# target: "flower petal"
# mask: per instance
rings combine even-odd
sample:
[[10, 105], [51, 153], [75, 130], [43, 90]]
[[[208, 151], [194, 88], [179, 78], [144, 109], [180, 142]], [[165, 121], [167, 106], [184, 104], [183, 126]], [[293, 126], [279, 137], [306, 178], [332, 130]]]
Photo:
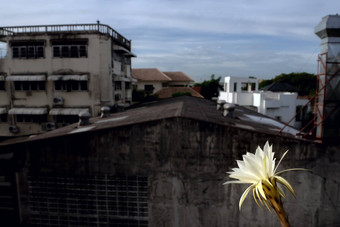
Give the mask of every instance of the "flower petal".
[[281, 171], [280, 171], [274, 175], [279, 175], [285, 172], [292, 171], [311, 171], [311, 170], [303, 168], [290, 168], [292, 169], [288, 169]]
[[273, 172], [275, 174], [277, 170], [278, 167], [285, 156], [288, 152], [288, 149], [282, 156], [277, 165]]
[[[259, 207], [261, 207], [256, 198], [256, 193], [257, 191], [255, 186], [253, 189], [253, 197], [256, 203]], [[262, 202], [260, 199], [261, 203], [262, 205]]]
[[283, 178], [279, 176], [274, 176], [277, 181], [278, 182], [282, 184], [284, 186], [291, 192], [294, 197], [296, 197], [295, 194], [295, 193], [292, 187], [288, 181], [287, 181]]
[[263, 200], [267, 200], [265, 193], [262, 186], [262, 181], [258, 182], [259, 183], [255, 186], [258, 188], [259, 192], [262, 197]]
[[241, 207], [246, 197], [249, 192], [254, 186], [255, 185], [252, 185], [250, 186], [245, 190], [240, 199], [239, 204], [239, 210], [241, 210]]

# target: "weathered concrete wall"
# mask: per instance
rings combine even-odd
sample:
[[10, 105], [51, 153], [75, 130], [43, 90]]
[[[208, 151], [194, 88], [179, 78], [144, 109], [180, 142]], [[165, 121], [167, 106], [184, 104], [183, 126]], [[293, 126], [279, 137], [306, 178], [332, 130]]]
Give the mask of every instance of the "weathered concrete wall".
[[249, 131], [181, 118], [174, 118], [158, 121], [89, 133], [77, 134], [8, 147], [7, 149], [16, 150], [15, 157], [21, 165], [18, 165], [22, 211], [23, 218], [28, 220], [29, 216], [27, 194], [26, 177], [28, 173], [48, 175], [137, 175], [148, 176], [149, 182], [149, 226], [280, 226], [275, 213], [270, 213], [266, 208], [260, 209], [253, 200], [252, 195], [248, 196], [240, 212], [238, 208], [239, 199], [246, 187], [245, 185], [222, 185], [228, 178], [226, 172], [237, 166], [235, 159], [241, 159], [245, 151], [254, 152], [259, 144], [262, 148], [267, 139], [273, 146], [278, 160], [287, 149], [291, 150], [283, 161], [281, 169], [297, 167], [309, 168], [313, 172], [288, 172], [283, 175], [293, 186], [296, 191], [297, 199], [293, 198], [286, 189], [287, 199], [283, 201], [292, 226], [335, 226], [340, 224], [339, 202], [340, 146], [328, 146], [282, 137]]

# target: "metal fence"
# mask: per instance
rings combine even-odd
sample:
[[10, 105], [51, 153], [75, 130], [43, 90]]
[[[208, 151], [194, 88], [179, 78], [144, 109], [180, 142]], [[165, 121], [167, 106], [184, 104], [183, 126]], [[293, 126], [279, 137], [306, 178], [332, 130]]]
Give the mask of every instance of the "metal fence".
[[36, 33], [51, 33], [72, 32], [98, 32], [101, 34], [105, 34], [110, 36], [118, 42], [130, 50], [131, 42], [123, 36], [109, 26], [102, 24], [98, 23], [96, 24], [79, 24], [57, 25], [46, 25], [24, 26], [2, 27], [0, 27], [0, 36], [11, 36], [19, 34]]

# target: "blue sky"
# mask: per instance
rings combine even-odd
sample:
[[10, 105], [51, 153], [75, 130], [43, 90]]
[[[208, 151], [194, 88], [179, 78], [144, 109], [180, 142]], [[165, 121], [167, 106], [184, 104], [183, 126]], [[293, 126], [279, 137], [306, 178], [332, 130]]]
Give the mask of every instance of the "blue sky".
[[265, 79], [272, 78], [280, 73], [303, 72], [316, 73], [317, 63], [317, 55], [320, 51], [320, 40], [314, 33], [314, 28], [325, 15], [340, 13], [340, 0], [334, 0], [270, 0], [214, 0], [210, 1], [192, 0], [76, 0], [43, 1], [39, 0], [16, 0], [10, 1], [0, 0], [1, 5], [0, 26], [40, 25], [47, 24], [69, 24], [96, 23], [97, 19], [103, 24], [107, 24], [132, 41], [132, 52], [138, 56], [132, 60], [132, 68], [157, 68], [163, 71], [182, 71], [198, 82], [209, 79], [212, 74], [219, 76], [238, 76], [243, 77], [254, 76]]

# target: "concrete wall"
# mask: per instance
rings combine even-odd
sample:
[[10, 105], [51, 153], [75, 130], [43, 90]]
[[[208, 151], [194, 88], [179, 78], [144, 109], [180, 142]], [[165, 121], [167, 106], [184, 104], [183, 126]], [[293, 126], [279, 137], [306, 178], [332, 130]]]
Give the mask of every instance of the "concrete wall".
[[245, 151], [254, 152], [258, 145], [263, 146], [268, 139], [273, 146], [277, 160], [289, 148], [289, 152], [281, 165], [281, 169], [298, 167], [309, 169], [313, 172], [290, 172], [282, 175], [293, 185], [297, 195], [297, 200], [286, 191], [287, 197], [284, 204], [292, 226], [337, 226], [340, 222], [339, 212], [340, 192], [340, 160], [339, 145], [323, 145], [310, 142], [250, 131], [182, 118], [174, 118], [90, 133], [76, 134], [34, 142], [26, 144], [3, 147], [2, 151], [15, 151], [14, 159], [16, 160], [22, 218], [27, 221], [30, 215], [28, 200], [27, 174], [56, 176], [57, 175], [120, 175], [133, 176], [138, 175], [147, 176], [149, 181], [149, 226], [280, 226], [276, 215], [258, 207], [249, 194], [240, 212], [238, 208], [238, 202], [247, 185], [222, 185], [228, 178], [226, 172], [236, 166], [236, 159], [241, 159]]

